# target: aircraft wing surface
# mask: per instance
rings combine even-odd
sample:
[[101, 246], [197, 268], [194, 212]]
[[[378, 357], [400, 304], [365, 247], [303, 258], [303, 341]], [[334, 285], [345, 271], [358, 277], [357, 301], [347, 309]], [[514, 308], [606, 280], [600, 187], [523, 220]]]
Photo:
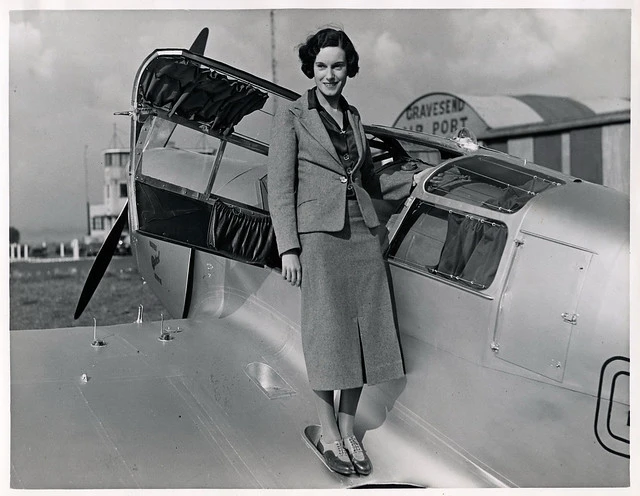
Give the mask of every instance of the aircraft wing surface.
[[[85, 488], [242, 487], [246, 488], [277, 487], [288, 483], [293, 464], [308, 475], [310, 484], [337, 484], [305, 448], [298, 431], [290, 426], [293, 416], [308, 409], [307, 420], [312, 421], [311, 409], [299, 404], [302, 398], [293, 396], [272, 402], [252, 381], [244, 370], [245, 364], [263, 360], [259, 349], [246, 341], [242, 330], [224, 321], [196, 324], [191, 321], [168, 321], [164, 325], [174, 329], [172, 342], [159, 342], [160, 323], [132, 324], [101, 328], [98, 337], [108, 344], [102, 348], [92, 348], [92, 328], [11, 332], [12, 409], [12, 486], [20, 488]], [[298, 448], [300, 456], [290, 453], [289, 447]]]
[[[91, 327], [11, 332], [11, 485], [15, 488], [325, 488], [397, 483], [449, 487], [485, 486], [496, 483], [436, 437], [427, 435], [401, 408], [381, 412], [382, 418], [366, 420], [380, 426], [366, 433], [366, 446], [389, 455], [376, 458], [374, 472], [370, 477], [345, 477], [329, 472], [302, 440], [302, 429], [318, 420], [307, 381], [297, 332], [294, 327], [264, 325], [256, 314], [241, 307], [227, 317], [164, 321], [165, 331], [175, 339], [161, 343], [159, 321], [99, 328], [97, 337], [108, 344], [102, 348], [92, 347], [93, 335]], [[421, 439], [422, 449], [415, 451], [415, 439]], [[406, 439], [414, 430], [414, 440]]]

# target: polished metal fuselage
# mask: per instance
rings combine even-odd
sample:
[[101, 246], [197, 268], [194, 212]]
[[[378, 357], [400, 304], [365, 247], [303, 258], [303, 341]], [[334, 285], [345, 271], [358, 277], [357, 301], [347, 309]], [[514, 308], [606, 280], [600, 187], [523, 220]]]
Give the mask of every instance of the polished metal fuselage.
[[[629, 481], [628, 459], [608, 452], [598, 443], [593, 429], [599, 402], [611, 406], [614, 432], [628, 436], [628, 365], [620, 371], [618, 383], [598, 384], [604, 363], [612, 357], [628, 357], [628, 199], [612, 190], [587, 183], [569, 183], [540, 195], [515, 214], [492, 213], [492, 218], [508, 225], [509, 237], [494, 283], [485, 291], [471, 290], [392, 261], [388, 262], [407, 375], [403, 380], [365, 389], [356, 425], [379, 469], [368, 482], [400, 482], [435, 487], [490, 485], [543, 486], [626, 486]], [[189, 318], [209, 326], [215, 335], [218, 319], [239, 320], [249, 339], [261, 344], [270, 343], [272, 354], [262, 355], [263, 360], [310, 402], [299, 338], [300, 292], [286, 284], [277, 270], [252, 266], [194, 250], [189, 308], [183, 309]], [[181, 290], [163, 296], [174, 306], [184, 305], [189, 271], [186, 262], [192, 249], [136, 235], [134, 241], [139, 268], [150, 285], [165, 273], [181, 275], [183, 281], [171, 287]], [[478, 215], [488, 215], [483, 209], [430, 194], [418, 185], [390, 233], [392, 239], [412, 202], [420, 200]], [[291, 410], [291, 431], [301, 431], [314, 417], [312, 408], [299, 416]], [[153, 243], [170, 254], [152, 269]], [[244, 346], [227, 341], [224, 349], [210, 350], [213, 364], [217, 355]], [[608, 444], [626, 454], [629, 446], [611, 437]], [[230, 402], [235, 392], [227, 389], [222, 401]], [[236, 367], [246, 367], [254, 357], [248, 357]], [[563, 314], [576, 315], [577, 322], [570, 322]], [[258, 413], [249, 423], [262, 422]], [[239, 433], [247, 426], [237, 424]]]

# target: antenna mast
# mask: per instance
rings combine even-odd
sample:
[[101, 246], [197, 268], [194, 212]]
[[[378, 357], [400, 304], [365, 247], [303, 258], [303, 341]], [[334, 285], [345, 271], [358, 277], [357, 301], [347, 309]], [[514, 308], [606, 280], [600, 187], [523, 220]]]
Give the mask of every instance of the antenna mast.
[[[271, 59], [272, 75], [272, 79], [273, 83], [277, 84], [276, 63], [276, 59], [275, 52], [276, 54], [275, 39], [275, 14], [273, 8], [270, 11], [270, 27], [271, 49]], [[273, 102], [273, 115], [277, 112], [278, 98], [272, 98]]]
[[88, 188], [88, 175], [87, 156], [87, 152], [88, 146], [86, 143], [84, 146], [84, 152], [83, 161], [85, 177], [85, 201], [86, 205], [87, 227], [87, 235], [91, 235], [91, 225], [90, 210], [90, 206]]
[[272, 8], [270, 11], [270, 24], [271, 46], [271, 54], [272, 76], [272, 81], [277, 84], [276, 68], [276, 64], [275, 49], [276, 51], [275, 42], [275, 26], [274, 11]]

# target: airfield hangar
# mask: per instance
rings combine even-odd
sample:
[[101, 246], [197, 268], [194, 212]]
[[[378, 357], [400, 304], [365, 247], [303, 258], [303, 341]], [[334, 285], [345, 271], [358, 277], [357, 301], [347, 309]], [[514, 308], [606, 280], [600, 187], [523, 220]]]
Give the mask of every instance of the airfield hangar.
[[399, 115], [393, 125], [397, 127], [449, 137], [462, 127], [470, 128], [484, 145], [588, 181], [604, 185], [629, 194], [630, 178], [630, 100], [617, 98], [577, 99], [565, 97], [537, 95], [501, 96], [480, 96], [436, 92], [426, 94], [409, 104]]

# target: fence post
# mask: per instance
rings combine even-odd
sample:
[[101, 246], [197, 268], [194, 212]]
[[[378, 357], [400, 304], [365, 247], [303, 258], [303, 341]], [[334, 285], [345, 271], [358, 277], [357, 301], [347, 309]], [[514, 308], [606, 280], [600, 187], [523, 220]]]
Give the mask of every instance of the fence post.
[[74, 260], [78, 260], [79, 258], [79, 242], [77, 238], [72, 240], [71, 245], [73, 254], [73, 258]]

